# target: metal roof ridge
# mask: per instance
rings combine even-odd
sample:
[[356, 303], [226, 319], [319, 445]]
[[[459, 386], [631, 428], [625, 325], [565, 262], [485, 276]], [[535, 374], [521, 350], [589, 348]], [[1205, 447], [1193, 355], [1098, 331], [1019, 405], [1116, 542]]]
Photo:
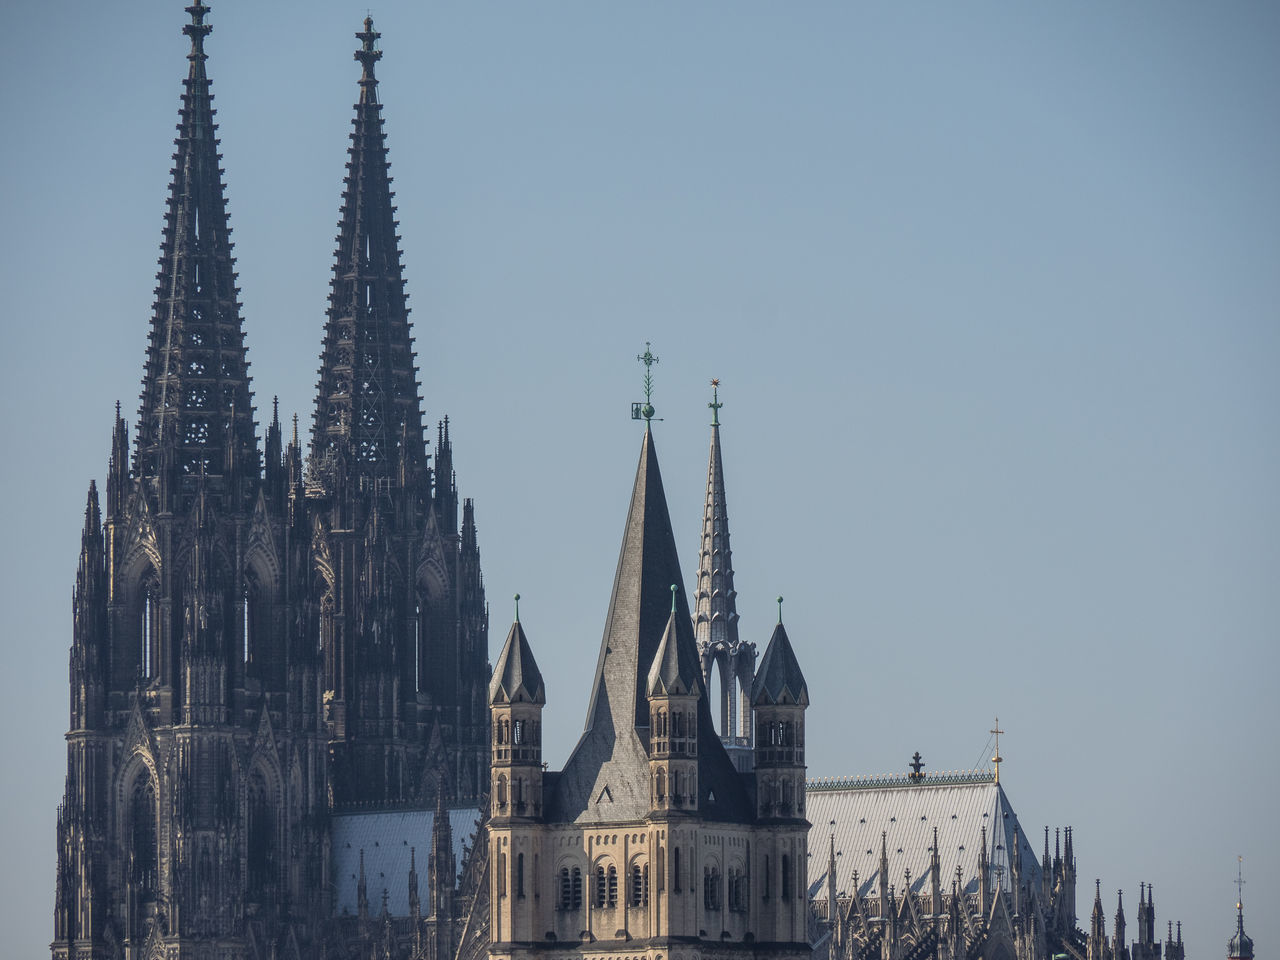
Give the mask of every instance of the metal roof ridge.
[[912, 774], [878, 774], [812, 778], [806, 781], [806, 790], [826, 791], [891, 787], [920, 787], [996, 783], [992, 769], [980, 768], [969, 770], [943, 771], [922, 773], [917, 780]]

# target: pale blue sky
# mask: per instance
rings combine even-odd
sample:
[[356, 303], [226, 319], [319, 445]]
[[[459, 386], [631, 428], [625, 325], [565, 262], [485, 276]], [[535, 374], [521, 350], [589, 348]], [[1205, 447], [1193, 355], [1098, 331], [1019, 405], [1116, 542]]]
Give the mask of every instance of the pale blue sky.
[[[658, 448], [687, 580], [695, 564], [708, 432], [708, 378], [721, 377], [728, 493], [743, 636], [765, 644], [778, 592], [812, 689], [810, 769], [815, 776], [902, 770], [917, 748], [933, 770], [974, 765], [1000, 713], [1005, 786], [1024, 824], [1074, 824], [1085, 915], [1093, 876], [1136, 903], [1138, 881], [1155, 883], [1158, 928], [1181, 917], [1191, 958], [1221, 958], [1233, 926], [1235, 855], [1245, 854], [1247, 926], [1263, 952], [1280, 944], [1280, 841], [1273, 817], [1280, 786], [1280, 428], [1280, 7], [1270, 3], [848, 4], [681, 3], [385, 4], [372, 8], [386, 56], [379, 67], [428, 421], [451, 414], [460, 487], [476, 500], [496, 651], [519, 589], [526, 629], [548, 680], [548, 755], [559, 764], [580, 730], [640, 439], [627, 407], [640, 393], [636, 354], [654, 342]], [[10, 956], [42, 956], [52, 932], [54, 813], [62, 788], [71, 592], [86, 484], [104, 476], [114, 401], [135, 412], [185, 48], [181, 2], [5, 4], [0, 12], [0, 288], [5, 292], [4, 408], [3, 719], [15, 737], [5, 764], [0, 909]], [[357, 67], [351, 55], [366, 4], [215, 2], [208, 44], [260, 420], [275, 394], [308, 423]]]

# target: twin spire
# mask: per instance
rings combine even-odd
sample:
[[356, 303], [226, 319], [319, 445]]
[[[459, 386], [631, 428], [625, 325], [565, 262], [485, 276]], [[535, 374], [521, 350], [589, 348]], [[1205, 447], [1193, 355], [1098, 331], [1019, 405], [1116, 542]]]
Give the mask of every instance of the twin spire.
[[[259, 475], [260, 463], [237, 283], [204, 42], [212, 28], [205, 20], [210, 8], [198, 1], [185, 9], [192, 19], [182, 30], [191, 42], [178, 129], [141, 396], [135, 467], [142, 477], [178, 480], [183, 502], [189, 504], [197, 485]], [[385, 141], [374, 66], [381, 56], [371, 18], [366, 18], [355, 57], [362, 67], [342, 201], [313, 426], [312, 452], [321, 466], [341, 455], [350, 473], [377, 478], [424, 476], [425, 450], [420, 403]]]

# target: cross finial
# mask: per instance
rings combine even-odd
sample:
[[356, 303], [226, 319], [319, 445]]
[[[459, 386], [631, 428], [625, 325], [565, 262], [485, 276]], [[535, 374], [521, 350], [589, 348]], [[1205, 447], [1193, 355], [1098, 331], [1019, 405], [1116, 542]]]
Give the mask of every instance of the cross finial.
[[632, 419], [645, 419], [647, 427], [654, 418], [655, 410], [651, 402], [653, 382], [652, 373], [652, 366], [659, 362], [659, 358], [652, 354], [650, 341], [646, 341], [646, 349], [644, 353], [637, 356], [637, 360], [644, 364], [646, 371], [643, 380], [645, 399], [643, 404], [632, 403]]
[[1242, 867], [1243, 857], [1238, 855], [1238, 877], [1236, 883], [1238, 890], [1237, 907], [1238, 911], [1242, 911], [1242, 889], [1245, 882], [1242, 877]]
[[925, 765], [922, 759], [920, 752], [916, 751], [913, 756], [912, 761], [909, 765], [912, 771], [909, 779], [916, 780], [923, 779], [922, 769]]
[[713, 388], [713, 401], [707, 405], [713, 410], [713, 417], [712, 426], [719, 427], [718, 412], [723, 405], [718, 399], [718, 392], [719, 378], [712, 378], [710, 383]]
[[992, 761], [994, 765], [995, 772], [994, 777], [997, 784], [999, 783], [999, 766], [1003, 761], [999, 751], [999, 735], [1005, 732], [999, 728], [998, 715], [995, 719], [995, 726], [989, 732], [995, 735], [995, 749]]

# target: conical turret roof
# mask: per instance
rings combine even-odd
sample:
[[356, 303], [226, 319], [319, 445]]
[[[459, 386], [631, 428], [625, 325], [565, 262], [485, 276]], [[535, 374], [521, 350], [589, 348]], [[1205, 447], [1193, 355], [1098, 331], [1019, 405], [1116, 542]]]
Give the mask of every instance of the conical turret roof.
[[676, 589], [673, 585], [673, 607], [657, 651], [647, 675], [647, 692], [649, 696], [679, 696], [698, 692], [699, 665], [696, 659], [691, 659], [692, 650], [679, 642], [674, 596]]
[[545, 703], [545, 691], [543, 679], [521, 624], [517, 618], [513, 623], [494, 669], [489, 688], [489, 704], [518, 702]]
[[167, 206], [139, 415], [136, 466], [142, 476], [156, 476], [167, 467], [185, 475], [221, 476], [237, 464], [251, 475], [257, 475], [257, 452], [252, 399], [222, 174], [203, 40], [212, 29], [204, 20], [210, 8], [199, 2], [186, 8], [193, 21], [183, 28], [191, 42]]
[[757, 704], [764, 703], [788, 703], [807, 705], [809, 701], [806, 683], [781, 619], [776, 626], [757, 672], [752, 689], [752, 702]]
[[[647, 738], [649, 727], [647, 693], [648, 675], [668, 626], [672, 626], [681, 664], [697, 663], [696, 646], [652, 434], [646, 428], [630, 504], [584, 732], [558, 779], [547, 811], [550, 822], [605, 822], [643, 818], [649, 810]], [[746, 792], [713, 727], [700, 672], [693, 671], [700, 697], [698, 712], [698, 768], [699, 810], [710, 819], [749, 820], [751, 815]], [[677, 585], [675, 618], [671, 618], [671, 584]]]

